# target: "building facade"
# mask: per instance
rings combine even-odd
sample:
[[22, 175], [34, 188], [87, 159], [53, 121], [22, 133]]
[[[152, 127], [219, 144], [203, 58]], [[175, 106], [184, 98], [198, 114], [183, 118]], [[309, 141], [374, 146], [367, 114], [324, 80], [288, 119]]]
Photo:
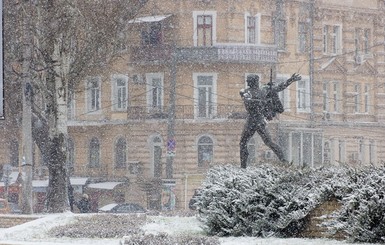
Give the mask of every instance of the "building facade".
[[[238, 91], [245, 87], [245, 78], [250, 74], [259, 74], [262, 83], [285, 81], [294, 73], [300, 73], [303, 78], [279, 94], [286, 111], [267, 124], [273, 137], [285, 150], [286, 157], [300, 167], [316, 167], [345, 164], [357, 167], [370, 164], [382, 165], [384, 161], [385, 91], [385, 1], [333, 0], [248, 1], [228, 0], [158, 0], [148, 2], [147, 6], [134, 20], [130, 20], [118, 46], [122, 58], [105, 70], [84, 79], [71, 95], [68, 117], [69, 145], [69, 169], [72, 176], [88, 178], [90, 183], [121, 183], [107, 195], [110, 200], [100, 199], [105, 191], [85, 187], [85, 191], [91, 193], [96, 207], [112, 201], [138, 202], [151, 209], [187, 209], [189, 200], [211, 166], [218, 164], [239, 164], [239, 142], [245, 119], [245, 111]], [[255, 165], [267, 161], [277, 161], [274, 155], [256, 134], [248, 145], [250, 152], [249, 163]], [[17, 157], [17, 139], [4, 140], [2, 154], [4, 163]], [[40, 165], [37, 155], [34, 169], [44, 169]]]

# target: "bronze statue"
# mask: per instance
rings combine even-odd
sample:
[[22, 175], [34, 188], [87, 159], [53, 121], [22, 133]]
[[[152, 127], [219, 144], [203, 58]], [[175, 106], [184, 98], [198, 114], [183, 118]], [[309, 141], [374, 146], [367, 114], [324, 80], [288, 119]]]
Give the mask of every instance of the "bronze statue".
[[246, 168], [247, 164], [248, 154], [247, 143], [254, 134], [257, 131], [263, 141], [277, 156], [280, 161], [285, 164], [289, 164], [285, 158], [282, 150], [279, 145], [273, 142], [266, 126], [266, 120], [272, 120], [275, 115], [283, 112], [283, 107], [278, 97], [278, 92], [282, 91], [295, 81], [301, 80], [301, 75], [294, 73], [288, 80], [275, 85], [270, 82], [267, 87], [259, 87], [259, 75], [249, 75], [247, 78], [247, 84], [249, 88], [240, 90], [240, 94], [244, 102], [244, 104], [248, 114], [246, 122], [242, 134], [240, 142], [240, 154], [241, 168]]

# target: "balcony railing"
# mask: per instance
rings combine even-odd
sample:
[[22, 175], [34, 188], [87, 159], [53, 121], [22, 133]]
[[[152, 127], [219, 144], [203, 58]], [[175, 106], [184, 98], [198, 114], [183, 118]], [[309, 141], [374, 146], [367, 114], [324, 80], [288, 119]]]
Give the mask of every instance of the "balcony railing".
[[[175, 51], [177, 62], [189, 62], [196, 63], [213, 62], [236, 63], [277, 63], [277, 49], [273, 46], [262, 46], [240, 45], [215, 45], [217, 46], [205, 47], [177, 47]], [[171, 60], [172, 54], [172, 47], [169, 45], [159, 45], [157, 46], [150, 46], [132, 47], [132, 58], [134, 62], [158, 62], [163, 63]]]
[[[206, 113], [200, 113], [197, 106], [189, 105], [178, 105], [175, 109], [175, 119], [183, 119], [181, 120], [192, 119], [210, 120], [219, 119], [242, 119], [246, 118], [246, 113], [245, 109], [243, 105], [212, 105], [210, 110], [207, 110]], [[156, 110], [150, 109], [145, 106], [132, 106], [128, 108], [127, 115], [128, 120], [153, 120], [168, 119], [168, 107], [163, 107]]]

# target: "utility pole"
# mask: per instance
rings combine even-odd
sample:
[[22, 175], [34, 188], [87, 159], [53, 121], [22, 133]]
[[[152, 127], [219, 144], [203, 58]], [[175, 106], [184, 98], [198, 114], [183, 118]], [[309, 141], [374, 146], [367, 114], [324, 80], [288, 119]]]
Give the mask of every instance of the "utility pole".
[[24, 18], [23, 22], [24, 42], [23, 65], [23, 74], [24, 76], [22, 84], [23, 103], [22, 124], [22, 128], [23, 136], [22, 140], [23, 144], [23, 148], [22, 165], [21, 163], [22, 171], [22, 212], [25, 214], [32, 214], [32, 129], [31, 131], [32, 123], [31, 107], [32, 103], [32, 92], [31, 77], [29, 69], [30, 69], [31, 49], [30, 24], [30, 20], [26, 13], [30, 10], [30, 4], [28, 1], [27, 6], [27, 11], [24, 11]]
[[167, 147], [167, 151], [166, 176], [167, 179], [173, 179], [173, 165], [175, 153], [175, 121], [176, 99], [176, 63], [177, 61], [176, 46], [174, 43], [172, 49], [172, 54], [170, 78], [170, 90], [169, 99], [168, 122], [168, 126]]
[[311, 112], [310, 117], [310, 122], [313, 123], [314, 121], [314, 103], [313, 99], [314, 83], [314, 39], [313, 35], [314, 15], [314, 8], [315, 8], [314, 4], [315, 4], [314, 0], [310, 0], [310, 6], [309, 27], [309, 68], [310, 96], [310, 108]]

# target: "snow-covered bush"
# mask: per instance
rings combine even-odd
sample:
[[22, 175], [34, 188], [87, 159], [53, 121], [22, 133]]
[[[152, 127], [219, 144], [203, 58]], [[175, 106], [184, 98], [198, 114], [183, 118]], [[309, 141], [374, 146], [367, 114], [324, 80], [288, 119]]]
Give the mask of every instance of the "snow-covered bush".
[[155, 234], [138, 235], [134, 235], [129, 237], [124, 237], [124, 240], [120, 243], [123, 245], [182, 245], [180, 244], [187, 245], [220, 245], [219, 239], [216, 237], [194, 236], [187, 236], [189, 235], [181, 236], [171, 236], [166, 233]]
[[199, 213], [199, 217], [205, 224], [208, 233], [223, 236], [260, 236], [265, 237], [273, 235], [278, 236], [297, 236], [306, 226], [306, 216], [318, 205], [334, 195], [340, 182], [335, 184], [330, 180], [340, 173], [334, 170], [321, 170], [313, 171], [309, 170], [295, 171], [270, 165], [242, 169], [230, 165], [225, 166], [218, 166], [211, 169], [197, 196], [195, 205]]
[[195, 198], [195, 205], [201, 220], [205, 223], [206, 229], [209, 234], [221, 236], [270, 236], [295, 237], [303, 231], [307, 224], [306, 218], [313, 209], [330, 198], [336, 198], [342, 203], [342, 208], [333, 214], [332, 220], [323, 223], [331, 232], [342, 231], [351, 241], [364, 242], [385, 242], [385, 167], [379, 168], [370, 167], [361, 169], [330, 167], [312, 170], [285, 169], [266, 164], [261, 166], [242, 169], [230, 165], [213, 167], [209, 172], [198, 194]]
[[349, 171], [349, 183], [350, 191], [346, 192], [342, 201], [343, 206], [340, 211], [339, 211], [334, 214], [335, 220], [332, 221], [325, 224], [330, 229], [336, 231], [343, 231], [351, 241], [360, 242], [385, 242], [385, 168], [373, 168], [364, 169], [357, 171]]

